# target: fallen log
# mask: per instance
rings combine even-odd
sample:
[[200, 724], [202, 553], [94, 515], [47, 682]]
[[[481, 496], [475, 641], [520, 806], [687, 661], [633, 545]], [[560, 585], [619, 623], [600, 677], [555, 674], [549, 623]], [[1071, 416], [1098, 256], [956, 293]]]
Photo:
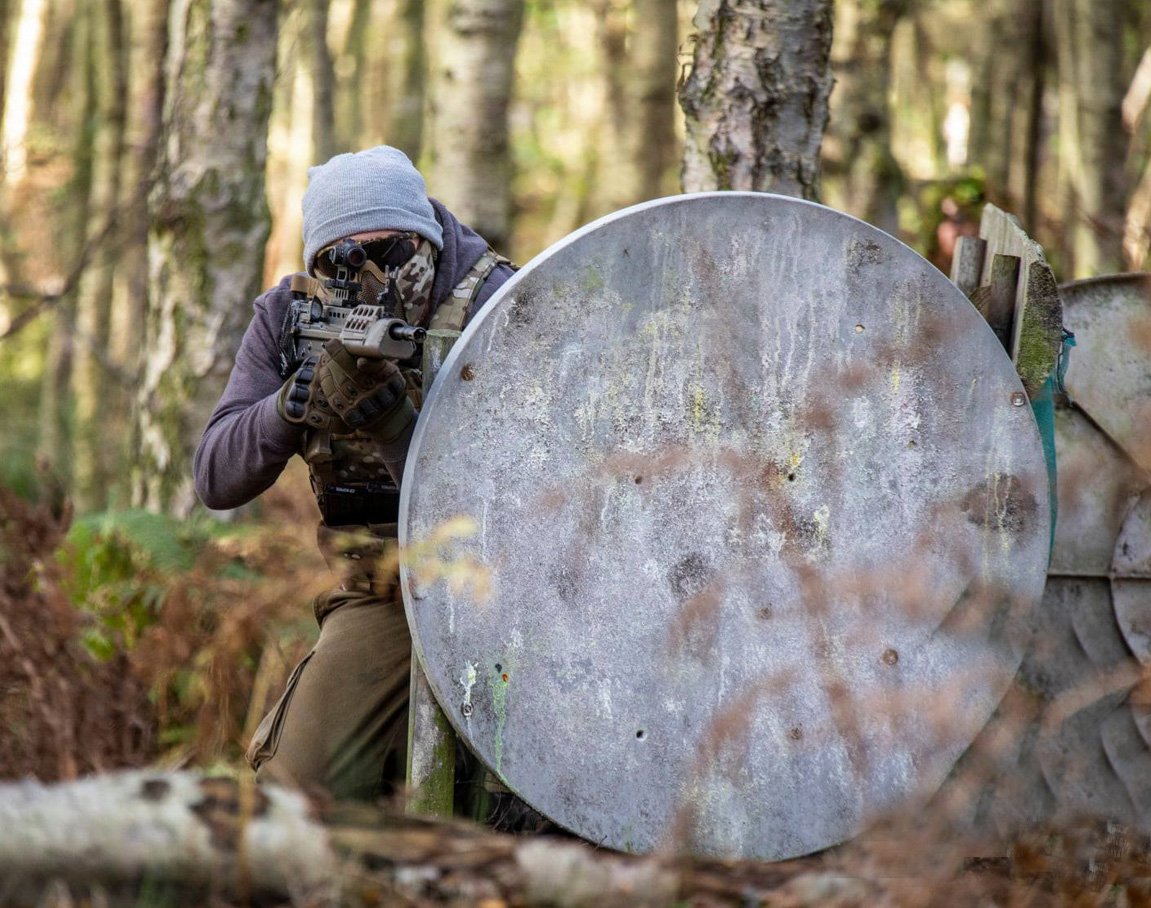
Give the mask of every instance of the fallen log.
[[[571, 839], [514, 837], [465, 823], [409, 817], [379, 807], [321, 804], [292, 791], [190, 773], [129, 772], [51, 786], [34, 782], [0, 785], [0, 904], [7, 906], [42, 905], [44, 893], [53, 888], [109, 905], [138, 905], [142, 897], [169, 905], [242, 904], [375, 905], [443, 903], [611, 908], [615, 906], [664, 906], [674, 904], [690, 870], [685, 863], [607, 853]], [[741, 904], [749, 881], [727, 884], [713, 870], [699, 872], [700, 885], [718, 896], [727, 887]], [[809, 865], [791, 861], [786, 865], [761, 865], [759, 883], [775, 886]]]
[[6, 908], [59, 908], [163, 905], [167, 908], [247, 906], [480, 906], [486, 908], [709, 908], [768, 904], [788, 908], [815, 906], [1007, 903], [1043, 892], [1046, 905], [1080, 904], [1083, 896], [1123, 896], [1129, 904], [1151, 904], [1151, 863], [1148, 839], [1114, 824], [1086, 824], [1073, 829], [1032, 831], [1003, 855], [972, 860], [947, 841], [946, 827], [892, 825], [833, 853], [778, 863], [697, 859], [672, 854], [638, 857], [602, 850], [565, 837], [516, 837], [464, 822], [412, 817], [385, 807], [333, 804], [270, 786], [193, 774], [136, 771], [50, 786], [34, 782], [0, 785], [0, 904]]

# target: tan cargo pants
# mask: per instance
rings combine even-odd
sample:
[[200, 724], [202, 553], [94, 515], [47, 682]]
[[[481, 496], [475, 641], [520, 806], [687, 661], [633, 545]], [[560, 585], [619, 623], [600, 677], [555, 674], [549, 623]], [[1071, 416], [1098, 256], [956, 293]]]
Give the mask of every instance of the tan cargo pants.
[[362, 573], [350, 572], [341, 587], [318, 596], [313, 606], [321, 629], [318, 642], [292, 673], [282, 696], [259, 726], [247, 750], [247, 759], [261, 780], [301, 787], [323, 787], [336, 799], [377, 800], [403, 786], [406, 762], [411, 643], [397, 577], [374, 581]]

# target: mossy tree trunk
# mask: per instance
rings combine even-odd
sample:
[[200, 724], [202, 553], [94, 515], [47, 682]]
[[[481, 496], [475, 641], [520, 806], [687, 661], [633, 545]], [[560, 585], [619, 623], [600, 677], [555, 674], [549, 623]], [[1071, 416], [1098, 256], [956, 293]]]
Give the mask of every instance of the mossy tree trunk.
[[160, 176], [153, 198], [149, 255], [151, 271], [149, 309], [146, 324], [146, 359], [136, 411], [140, 445], [133, 478], [134, 504], [183, 516], [194, 507], [190, 464], [192, 451], [228, 376], [254, 298], [259, 291], [269, 221], [264, 189], [267, 132], [276, 52], [277, 0], [173, 0]]
[[510, 158], [508, 112], [514, 80], [514, 64], [524, 9], [523, 0], [451, 0], [441, 44], [441, 56], [436, 71], [435, 164], [430, 189], [462, 219], [497, 247], [504, 245], [510, 232], [512, 162]]
[[820, 147], [828, 115], [828, 98], [832, 84], [829, 65], [833, 0], [702, 0], [694, 20], [696, 39], [692, 68], [678, 95], [687, 120], [682, 183], [686, 191], [723, 190], [767, 191], [809, 199], [819, 198]]

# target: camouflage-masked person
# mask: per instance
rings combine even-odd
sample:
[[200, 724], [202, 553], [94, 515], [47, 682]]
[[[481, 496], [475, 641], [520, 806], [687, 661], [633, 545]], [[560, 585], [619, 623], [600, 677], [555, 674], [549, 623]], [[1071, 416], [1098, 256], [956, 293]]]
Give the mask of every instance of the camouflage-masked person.
[[[291, 333], [292, 277], [258, 298], [226, 389], [208, 423], [195, 457], [196, 490], [207, 507], [223, 509], [241, 506], [271, 486], [293, 454], [305, 457], [321, 511], [320, 546], [343, 583], [313, 603], [321, 634], [315, 648], [293, 672], [285, 692], [252, 740], [247, 756], [261, 779], [327, 788], [336, 798], [375, 799], [402, 778], [405, 761], [411, 643], [395, 576], [374, 576], [371, 565], [395, 533], [399, 483], [420, 403], [418, 362], [358, 359], [334, 339], [307, 357], [296, 347]], [[366, 255], [355, 281], [364, 302], [386, 301], [394, 316], [423, 327], [461, 328], [514, 271], [485, 241], [427, 195], [423, 178], [401, 151], [385, 146], [338, 156], [311, 171], [303, 202], [304, 259], [312, 288], [330, 284], [340, 242], [353, 239]]]

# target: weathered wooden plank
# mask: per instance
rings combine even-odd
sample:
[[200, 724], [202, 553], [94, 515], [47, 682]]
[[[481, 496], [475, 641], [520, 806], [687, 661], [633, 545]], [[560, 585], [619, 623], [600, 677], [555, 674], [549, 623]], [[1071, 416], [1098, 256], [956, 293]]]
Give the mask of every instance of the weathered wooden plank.
[[413, 658], [411, 668], [411, 687], [409, 709], [407, 778], [408, 788], [406, 810], [415, 815], [448, 817], [453, 814], [454, 798], [456, 736], [432, 692], [423, 669], [417, 658]]
[[976, 289], [971, 297], [973, 303], [988, 323], [1006, 350], [1010, 350], [1012, 336], [1017, 288], [1019, 277], [1020, 259], [1012, 255], [995, 254], [991, 264], [989, 281]]
[[[411, 814], [442, 816], [452, 816], [454, 803], [456, 736], [432, 692], [418, 658], [412, 656], [408, 735], [407, 779], [408, 794], [407, 809]], [[451, 348], [461, 335], [458, 331], [435, 329], [427, 333], [422, 352], [423, 393], [425, 400]]]
[[980, 286], [987, 244], [982, 238], [969, 236], [962, 236], [958, 238], [952, 262], [951, 279], [967, 297], [971, 299]]
[[1015, 297], [1014, 317], [1009, 350], [1028, 394], [1034, 399], [1057, 362], [1062, 340], [1062, 306], [1057, 284], [1040, 245], [1029, 236], [1015, 217], [988, 203], [983, 209], [979, 236], [988, 243], [980, 284], [990, 284], [995, 259], [999, 255], [1015, 256], [1021, 261]]

